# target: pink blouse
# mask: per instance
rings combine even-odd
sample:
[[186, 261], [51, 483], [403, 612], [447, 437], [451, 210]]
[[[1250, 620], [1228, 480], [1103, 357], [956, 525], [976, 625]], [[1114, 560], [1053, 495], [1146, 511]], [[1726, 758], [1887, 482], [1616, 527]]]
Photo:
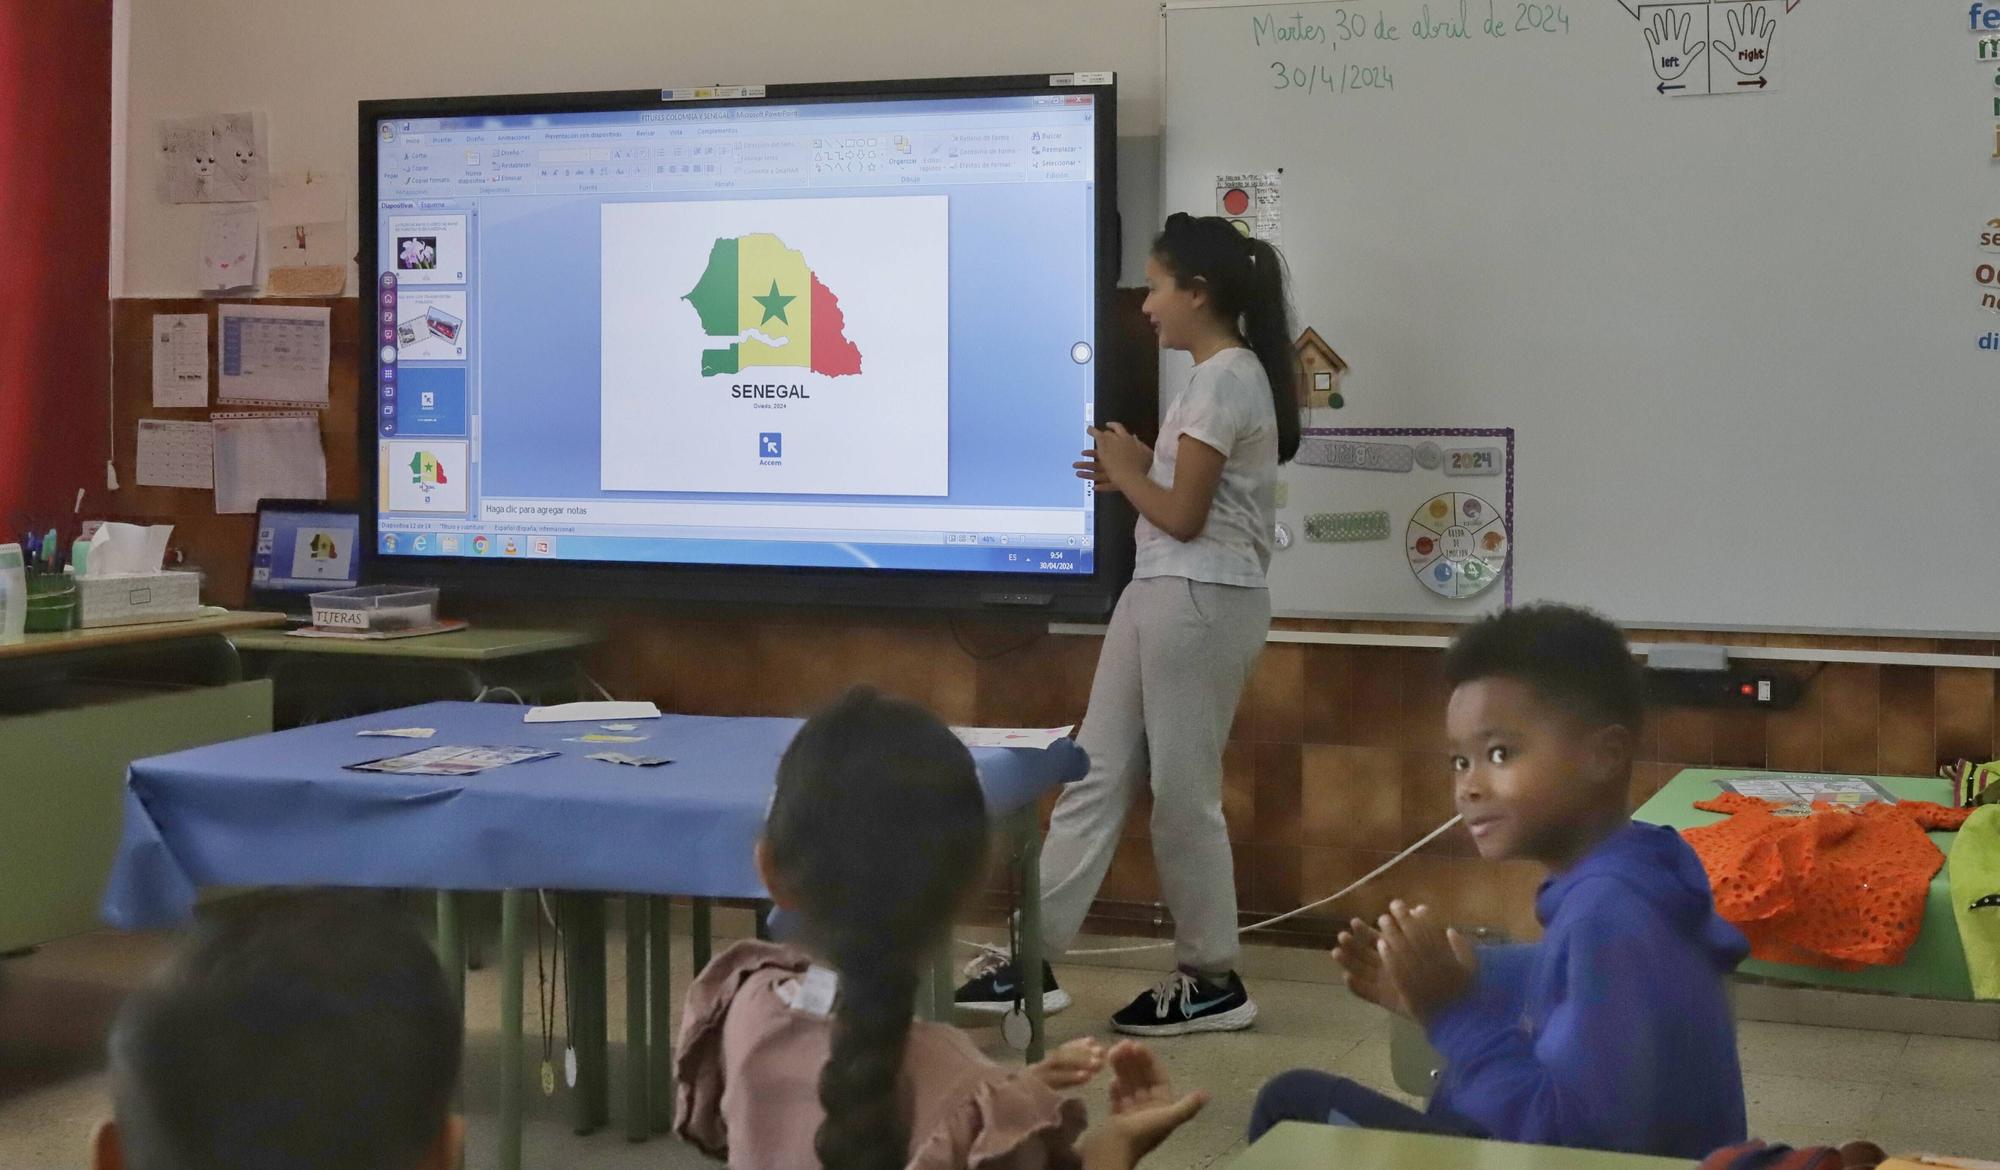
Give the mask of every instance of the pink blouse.
[[[829, 1055], [832, 1019], [799, 1005], [798, 983], [813, 961], [802, 950], [747, 940], [718, 955], [690, 986], [676, 1055], [677, 1091], [676, 1132], [714, 1158], [726, 1158], [732, 1170], [812, 1170], [819, 1165], [812, 1143], [824, 1116], [818, 1097], [818, 1077]], [[1021, 1070], [1007, 1070], [986, 1059], [963, 1033], [949, 1026], [919, 1021], [911, 1029], [900, 1090], [911, 1125], [910, 1170], [1037, 1170], [1080, 1166], [1073, 1145], [1087, 1123], [1083, 1103], [1061, 1095]]]

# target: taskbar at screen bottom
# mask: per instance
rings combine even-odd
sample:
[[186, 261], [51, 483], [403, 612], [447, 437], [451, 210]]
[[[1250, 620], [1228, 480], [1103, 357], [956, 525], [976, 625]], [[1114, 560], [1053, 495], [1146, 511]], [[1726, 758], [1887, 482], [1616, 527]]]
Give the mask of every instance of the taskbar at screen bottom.
[[719, 541], [514, 534], [380, 531], [375, 543], [379, 555], [397, 557], [449, 557], [470, 559], [788, 568], [874, 569], [931, 572], [1030, 573], [1057, 575], [1088, 575], [1093, 571], [1094, 553], [1086, 538], [1061, 538], [1040, 544], [1022, 544], [1017, 536], [1009, 544], [934, 545], [780, 541]]

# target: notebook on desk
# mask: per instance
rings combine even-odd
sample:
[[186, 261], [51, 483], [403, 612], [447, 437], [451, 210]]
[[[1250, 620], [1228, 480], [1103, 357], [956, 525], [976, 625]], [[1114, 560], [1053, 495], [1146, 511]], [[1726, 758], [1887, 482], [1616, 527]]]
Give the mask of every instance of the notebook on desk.
[[356, 503], [309, 500], [267, 499], [259, 501], [251, 567], [250, 598], [254, 607], [282, 612], [296, 625], [311, 623], [311, 594], [358, 586], [361, 560], [355, 545], [360, 533], [360, 508]]

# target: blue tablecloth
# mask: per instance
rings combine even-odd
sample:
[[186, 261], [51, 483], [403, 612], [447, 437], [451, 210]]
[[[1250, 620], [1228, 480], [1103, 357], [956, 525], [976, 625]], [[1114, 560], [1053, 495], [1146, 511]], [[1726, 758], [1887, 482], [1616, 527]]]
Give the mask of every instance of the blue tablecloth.
[[[135, 762], [129, 769], [122, 840], [101, 908], [104, 921], [127, 930], [172, 925], [191, 916], [198, 888], [209, 886], [338, 886], [470, 890], [554, 889], [737, 898], [765, 896], [750, 857], [774, 788], [776, 764], [801, 722], [787, 719], [672, 716], [638, 722], [639, 744], [569, 743], [567, 739], [601, 730], [595, 723], [523, 724], [519, 705], [441, 702], [244, 739]], [[973, 752], [990, 811], [1002, 817], [1085, 773], [1087, 757], [1065, 740], [1046, 750], [980, 749]], [[468, 777], [405, 776], [351, 771], [344, 766], [441, 745], [534, 747], [561, 752], [554, 758], [511, 765]], [[608, 750], [673, 758], [669, 766], [641, 768], [587, 760], [587, 754]], [[358, 730], [435, 727], [430, 740], [358, 737]]]

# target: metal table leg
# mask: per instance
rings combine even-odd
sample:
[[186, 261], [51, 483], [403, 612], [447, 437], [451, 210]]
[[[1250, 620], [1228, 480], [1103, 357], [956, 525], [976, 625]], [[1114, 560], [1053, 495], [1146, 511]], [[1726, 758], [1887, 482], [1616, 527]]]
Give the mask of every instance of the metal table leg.
[[671, 975], [671, 901], [665, 897], [649, 898], [651, 922], [648, 937], [648, 959], [650, 1000], [649, 1075], [651, 1094], [650, 1129], [655, 1133], [667, 1133], [671, 1128], [674, 1114], [673, 1033]]
[[437, 946], [448, 984], [455, 999], [462, 1009], [464, 1003], [465, 983], [464, 950], [457, 894], [450, 891], [439, 891], [436, 896], [437, 926]]
[[931, 958], [921, 980], [916, 1008], [919, 1018], [934, 1021], [950, 1022], [953, 1014], [953, 969], [951, 944], [947, 941]]
[[579, 1136], [594, 1133], [608, 1122], [607, 1040], [604, 1019], [606, 987], [602, 896], [592, 894], [560, 894], [569, 1000], [567, 1044], [576, 1053], [577, 1073], [571, 1096], [572, 1128]]
[[511, 889], [503, 892], [501, 899], [501, 940], [502, 962], [501, 1012], [502, 1016], [501, 1043], [500, 1127], [497, 1159], [500, 1170], [520, 1170], [523, 1132], [523, 1000], [522, 891]]
[[[457, 895], [451, 891], [438, 891], [436, 895], [436, 944], [448, 987], [463, 1020], [465, 1001], [465, 956]], [[454, 1088], [452, 1104], [454, 1110], [462, 1109], [464, 1093], [462, 1083]], [[463, 1166], [463, 1152], [461, 1148], [458, 1166]]]
[[712, 946], [712, 904], [709, 898], [693, 898], [691, 902], [691, 953], [692, 969], [697, 975], [706, 968], [711, 958]]
[[629, 895], [624, 898], [626, 931], [627, 1030], [626, 1047], [626, 1137], [630, 1142], [647, 1141], [651, 1128], [647, 1032], [648, 991], [646, 958], [651, 928], [648, 898], [641, 895]]
[[1030, 805], [1014, 813], [1013, 835], [1016, 839], [1017, 886], [1021, 900], [1015, 964], [1021, 979], [1026, 1012], [1030, 1027], [1030, 1038], [1026, 1053], [1027, 1063], [1039, 1062], [1045, 1054], [1045, 1019], [1042, 969], [1045, 956], [1041, 917], [1041, 895], [1039, 869], [1042, 842], [1038, 807]]
[[608, 897], [593, 894], [586, 897], [589, 931], [586, 953], [590, 975], [586, 999], [588, 1010], [587, 1022], [579, 1021], [591, 1056], [588, 1065], [591, 1069], [590, 1113], [594, 1126], [600, 1128], [610, 1123], [610, 1106], [608, 998], [608, 960], [607, 919]]

